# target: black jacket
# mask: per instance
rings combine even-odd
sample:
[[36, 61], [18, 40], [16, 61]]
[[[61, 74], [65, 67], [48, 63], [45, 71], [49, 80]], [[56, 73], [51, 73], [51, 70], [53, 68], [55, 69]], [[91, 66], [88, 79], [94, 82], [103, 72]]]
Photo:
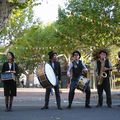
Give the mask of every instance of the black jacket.
[[8, 62], [5, 62], [3, 65], [2, 69], [2, 73], [5, 73], [3, 72], [11, 70], [14, 71], [15, 70], [16, 71], [15, 76], [16, 74], [16, 77], [19, 72], [17, 64], [15, 63], [16, 62], [12, 63], [12, 65], [11, 69], [9, 69], [9, 65]]
[[[98, 75], [100, 75], [101, 65], [100, 59], [99, 61], [98, 59], [97, 63]], [[109, 64], [109, 60], [107, 58], [105, 61], [105, 66], [104, 67], [110, 68]], [[108, 77], [109, 75], [110, 77], [109, 71], [105, 71]]]
[[54, 64], [54, 68], [53, 68], [52, 63], [50, 60], [49, 63], [53, 69], [54, 71], [56, 76], [57, 76], [59, 81], [61, 80], [61, 71], [60, 62], [55, 61]]

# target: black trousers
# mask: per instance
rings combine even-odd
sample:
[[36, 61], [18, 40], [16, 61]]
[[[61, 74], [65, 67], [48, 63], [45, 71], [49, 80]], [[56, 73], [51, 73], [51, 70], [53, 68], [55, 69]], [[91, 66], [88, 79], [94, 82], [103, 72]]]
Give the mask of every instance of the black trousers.
[[106, 95], [106, 102], [108, 106], [111, 106], [112, 102], [111, 97], [111, 91], [110, 86], [109, 77], [105, 78], [104, 79], [102, 85], [97, 85], [98, 99], [98, 105], [102, 106], [103, 104], [103, 89], [105, 91]]
[[[77, 86], [78, 82], [77, 80], [71, 80], [70, 88], [69, 93], [68, 99], [69, 103], [69, 106], [73, 105], [72, 104], [73, 98], [74, 100], [75, 90]], [[89, 105], [90, 103], [90, 93], [91, 95], [90, 87], [88, 86], [85, 91], [86, 95], [85, 105]]]
[[[55, 93], [57, 105], [58, 108], [61, 107], [61, 102], [59, 89], [59, 85], [55, 85], [57, 86], [53, 87], [55, 91]], [[46, 88], [45, 99], [45, 106], [48, 107], [50, 94], [51, 90], [51, 88]]]

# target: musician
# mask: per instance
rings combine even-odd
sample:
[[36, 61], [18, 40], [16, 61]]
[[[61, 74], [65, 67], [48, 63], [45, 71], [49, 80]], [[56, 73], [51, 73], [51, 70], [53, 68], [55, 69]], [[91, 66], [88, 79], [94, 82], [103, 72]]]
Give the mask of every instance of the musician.
[[[73, 101], [76, 87], [77, 87], [78, 81], [83, 72], [87, 73], [88, 70], [85, 65], [80, 59], [81, 57], [81, 53], [79, 51], [75, 51], [72, 53], [73, 59], [73, 60], [70, 64], [67, 72], [67, 76], [71, 78], [71, 80], [69, 94], [68, 98], [69, 104], [67, 107], [69, 109], [71, 109], [72, 101]], [[85, 90], [86, 96], [85, 107], [87, 108], [91, 108], [90, 104], [89, 106], [90, 102], [90, 96], [91, 92], [90, 91], [90, 87], [88, 86]]]
[[[55, 73], [57, 79], [57, 83], [56, 86], [53, 87], [55, 92], [56, 97], [57, 107], [59, 110], [62, 110], [61, 105], [61, 101], [59, 87], [59, 83], [61, 79], [61, 69], [60, 64], [57, 60], [57, 53], [52, 51], [48, 53], [49, 57], [49, 63], [53, 69]], [[43, 109], [48, 109], [49, 100], [51, 89], [52, 88], [46, 88], [45, 99], [45, 103], [44, 107], [40, 108]]]
[[[13, 99], [15, 95], [16, 97], [16, 81], [12, 79], [10, 80], [3, 81], [4, 91], [5, 101], [6, 107], [5, 111], [8, 112], [6, 111], [11, 111], [12, 109]], [[10, 72], [15, 74], [16, 77], [18, 73], [18, 67], [16, 63], [14, 62], [14, 58], [15, 58], [13, 53], [12, 52], [8, 52], [7, 55], [7, 59], [8, 61], [4, 63], [2, 69], [2, 73], [5, 73]]]
[[95, 67], [96, 71], [97, 85], [98, 98], [98, 102], [97, 107], [102, 107], [103, 103], [103, 89], [106, 93], [107, 100], [106, 102], [108, 107], [111, 108], [112, 103], [111, 96], [110, 82], [109, 77], [110, 79], [110, 71], [112, 71], [112, 67], [111, 63], [107, 57], [108, 53], [104, 50], [101, 50], [99, 53], [99, 58], [96, 63], [96, 69]]

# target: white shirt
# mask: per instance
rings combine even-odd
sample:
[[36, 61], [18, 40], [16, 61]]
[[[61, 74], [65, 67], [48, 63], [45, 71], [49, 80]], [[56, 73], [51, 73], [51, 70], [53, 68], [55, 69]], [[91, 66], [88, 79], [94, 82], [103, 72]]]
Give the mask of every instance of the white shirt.
[[9, 71], [10, 69], [11, 71], [12, 63], [8, 63], [9, 67]]

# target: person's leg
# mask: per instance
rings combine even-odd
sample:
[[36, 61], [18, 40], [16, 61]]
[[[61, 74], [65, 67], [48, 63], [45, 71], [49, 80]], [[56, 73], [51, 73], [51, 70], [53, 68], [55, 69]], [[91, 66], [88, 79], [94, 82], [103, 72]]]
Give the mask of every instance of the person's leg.
[[91, 95], [90, 87], [88, 86], [85, 91], [86, 95], [85, 106], [87, 108], [91, 108], [89, 104], [90, 104], [90, 93]]
[[111, 92], [110, 88], [109, 77], [108, 80], [105, 81], [104, 89], [106, 93], [106, 100], [107, 106], [111, 108], [112, 103], [111, 96]]
[[71, 108], [72, 102], [74, 98], [75, 91], [76, 85], [75, 81], [72, 81], [70, 85], [69, 95], [68, 98], [69, 104], [67, 108]]
[[8, 108], [9, 102], [9, 96], [5, 96], [5, 103], [6, 107], [5, 111], [9, 111], [8, 110], [9, 106]]
[[9, 107], [8, 105], [9, 109], [7, 110], [11, 111], [12, 109], [13, 102], [14, 96], [18, 95], [17, 94], [17, 90], [16, 81], [12, 80], [11, 80], [9, 84], [10, 86], [10, 96]]
[[98, 98], [98, 103], [97, 107], [101, 107], [103, 104], [103, 85], [99, 85], [97, 86]]
[[5, 108], [6, 106], [5, 110], [7, 113], [9, 106], [9, 101], [10, 97], [9, 99], [10, 93], [10, 88], [9, 83], [10, 82], [7, 81], [3, 82], [4, 90], [5, 102]]
[[62, 109], [61, 106], [61, 101], [60, 96], [59, 85], [58, 85], [54, 87], [56, 98], [57, 105], [58, 109]]
[[13, 96], [10, 96], [10, 101], [8, 110], [11, 111], [13, 102]]
[[45, 105], [40, 109], [48, 109], [49, 100], [51, 88], [46, 88], [45, 99]]

